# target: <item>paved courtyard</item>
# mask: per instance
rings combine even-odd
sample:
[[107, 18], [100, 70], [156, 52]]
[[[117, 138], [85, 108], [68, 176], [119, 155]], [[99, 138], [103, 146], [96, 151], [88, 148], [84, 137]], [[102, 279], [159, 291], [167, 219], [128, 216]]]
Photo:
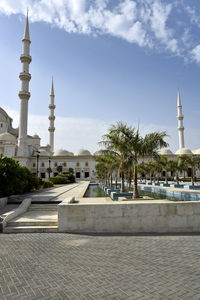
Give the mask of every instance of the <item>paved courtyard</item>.
[[84, 235], [49, 233], [37, 234], [0, 234], [0, 299], [42, 299], [53, 300], [62, 299], [66, 300], [97, 299], [149, 299], [153, 300], [160, 299], [169, 299], [173, 300], [180, 299], [200, 299], [200, 236], [163, 236], [134, 236]]

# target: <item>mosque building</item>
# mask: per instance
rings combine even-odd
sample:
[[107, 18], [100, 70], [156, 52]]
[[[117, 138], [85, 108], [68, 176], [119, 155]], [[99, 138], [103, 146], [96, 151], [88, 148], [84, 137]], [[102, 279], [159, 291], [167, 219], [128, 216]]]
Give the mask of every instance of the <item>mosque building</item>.
[[54, 151], [54, 135], [55, 129], [54, 125], [55, 117], [54, 112], [55, 108], [54, 99], [55, 97], [53, 79], [52, 82], [50, 97], [50, 103], [49, 108], [50, 112], [49, 119], [50, 125], [48, 129], [49, 133], [49, 145], [45, 146], [40, 145], [41, 138], [37, 135], [31, 136], [27, 134], [28, 120], [28, 103], [31, 95], [29, 91], [29, 83], [31, 79], [31, 75], [29, 72], [29, 66], [32, 60], [30, 53], [30, 47], [31, 41], [30, 39], [28, 13], [27, 15], [24, 34], [22, 41], [22, 54], [20, 58], [22, 65], [22, 71], [19, 76], [21, 83], [21, 89], [19, 93], [20, 105], [20, 113], [19, 128], [12, 128], [12, 120], [4, 110], [0, 107], [0, 155], [15, 158], [23, 165], [29, 168], [34, 173], [43, 178], [48, 178], [48, 176], [58, 175], [58, 166], [62, 167], [62, 173], [66, 173], [69, 169], [73, 169], [74, 174], [76, 178], [85, 179], [90, 179], [95, 178], [95, 162], [93, 157], [89, 151], [84, 149], [80, 149], [75, 154], [66, 150], [60, 150]]
[[[51, 87], [49, 108], [50, 112], [49, 119], [49, 143], [46, 147], [40, 145], [41, 138], [37, 135], [31, 136], [27, 134], [28, 116], [28, 103], [31, 95], [29, 91], [29, 83], [31, 79], [31, 75], [29, 72], [29, 66], [32, 60], [30, 53], [30, 47], [31, 41], [30, 39], [28, 13], [27, 15], [24, 34], [22, 41], [22, 50], [23, 52], [20, 58], [22, 65], [22, 71], [19, 76], [21, 83], [21, 89], [19, 93], [20, 105], [20, 113], [19, 128], [12, 128], [12, 120], [4, 110], [0, 107], [0, 155], [15, 158], [23, 165], [29, 168], [34, 173], [43, 178], [47, 178], [58, 174], [58, 166], [62, 167], [62, 173], [66, 173], [69, 169], [73, 169], [76, 178], [85, 179], [91, 179], [95, 178], [95, 164], [94, 156], [87, 150], [82, 149], [74, 153], [64, 150], [54, 150], [54, 141], [55, 125], [54, 127], [55, 116], [54, 112], [56, 107], [54, 101], [55, 96], [53, 78]], [[179, 92], [178, 91], [177, 104], [177, 112], [179, 144], [179, 149], [174, 153], [169, 149], [164, 148], [160, 150], [160, 155], [164, 155], [173, 160], [177, 155], [189, 154], [190, 155], [200, 155], [200, 149], [192, 151], [189, 149], [185, 148], [184, 133], [182, 106]]]

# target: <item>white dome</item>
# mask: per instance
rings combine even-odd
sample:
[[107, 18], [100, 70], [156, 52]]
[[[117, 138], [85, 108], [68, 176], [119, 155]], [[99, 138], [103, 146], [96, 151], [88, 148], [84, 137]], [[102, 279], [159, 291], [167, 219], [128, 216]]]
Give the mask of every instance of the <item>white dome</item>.
[[200, 147], [199, 149], [193, 150], [192, 153], [198, 155], [200, 155]]
[[1, 133], [0, 136], [0, 141], [12, 142], [16, 142], [16, 137], [13, 135], [7, 132], [3, 133]]
[[192, 155], [193, 154], [191, 150], [186, 148], [180, 148], [182, 149], [178, 149], [175, 154], [178, 155]]
[[82, 149], [78, 150], [75, 154], [77, 156], [87, 156], [92, 154], [87, 150], [83, 149]]
[[53, 155], [54, 156], [73, 156], [73, 153], [66, 150], [61, 149], [56, 151], [55, 151]]
[[169, 149], [163, 148], [165, 149], [161, 149], [159, 152], [160, 155], [172, 155], [173, 154], [171, 150]]

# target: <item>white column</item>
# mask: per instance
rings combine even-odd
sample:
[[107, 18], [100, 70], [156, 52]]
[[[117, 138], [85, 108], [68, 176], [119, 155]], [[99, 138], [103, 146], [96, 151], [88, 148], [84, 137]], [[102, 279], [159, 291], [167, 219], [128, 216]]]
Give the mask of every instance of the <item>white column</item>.
[[22, 41], [22, 54], [20, 58], [22, 65], [22, 71], [19, 76], [19, 77], [21, 81], [21, 89], [19, 93], [20, 103], [20, 113], [19, 128], [18, 147], [18, 151], [17, 155], [20, 156], [27, 156], [29, 155], [27, 142], [27, 138], [28, 116], [28, 101], [30, 97], [29, 86], [29, 82], [31, 78], [31, 74], [29, 72], [29, 64], [31, 63], [32, 59], [30, 55], [30, 45], [31, 43], [29, 33], [29, 29], [28, 12], [27, 15], [25, 28], [24, 35]]
[[177, 114], [178, 126], [177, 130], [178, 128], [179, 144], [179, 149], [183, 148], [185, 147], [184, 140], [184, 132], [183, 119], [184, 117], [182, 113], [182, 108], [180, 96], [180, 94], [178, 91], [177, 104]]
[[54, 87], [53, 80], [52, 78], [52, 83], [50, 95], [50, 103], [49, 107], [50, 111], [49, 122], [50, 120], [50, 125], [48, 131], [49, 129], [49, 142], [51, 151], [54, 152], [54, 135], [55, 129], [54, 124], [55, 118], [54, 111], [56, 107], [54, 103], [55, 94], [54, 93]]

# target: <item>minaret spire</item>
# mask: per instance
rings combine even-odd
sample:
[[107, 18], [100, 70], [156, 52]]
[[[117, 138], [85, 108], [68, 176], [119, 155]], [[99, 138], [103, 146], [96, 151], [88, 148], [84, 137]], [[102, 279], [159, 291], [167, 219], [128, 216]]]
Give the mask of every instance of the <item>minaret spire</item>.
[[27, 8], [27, 11], [26, 22], [25, 27], [23, 39], [29, 40], [30, 41], [29, 26], [28, 9]]
[[50, 106], [49, 104], [50, 114], [49, 118], [50, 122], [50, 125], [48, 131], [49, 129], [49, 142], [51, 151], [54, 152], [54, 135], [55, 129], [54, 124], [55, 118], [54, 111], [56, 107], [54, 103], [55, 94], [54, 93], [54, 89], [53, 76], [52, 78], [52, 82], [50, 94]]
[[182, 106], [181, 102], [180, 93], [178, 89], [177, 100], [177, 114], [178, 126], [177, 130], [178, 128], [179, 142], [179, 149], [180, 149], [185, 147], [184, 140], [184, 132], [183, 119], [184, 117], [182, 113]]
[[22, 54], [20, 58], [22, 65], [22, 71], [19, 76], [19, 77], [21, 81], [21, 89], [19, 93], [19, 97], [21, 102], [20, 105], [20, 113], [19, 132], [18, 147], [18, 151], [17, 155], [20, 156], [28, 156], [29, 154], [27, 142], [27, 136], [28, 114], [28, 101], [31, 95], [30, 96], [29, 87], [29, 82], [31, 78], [31, 74], [29, 72], [29, 64], [31, 63], [32, 59], [30, 55], [30, 46], [31, 42], [30, 38], [29, 29], [28, 10], [27, 13], [25, 28], [23, 37], [22, 42]]

